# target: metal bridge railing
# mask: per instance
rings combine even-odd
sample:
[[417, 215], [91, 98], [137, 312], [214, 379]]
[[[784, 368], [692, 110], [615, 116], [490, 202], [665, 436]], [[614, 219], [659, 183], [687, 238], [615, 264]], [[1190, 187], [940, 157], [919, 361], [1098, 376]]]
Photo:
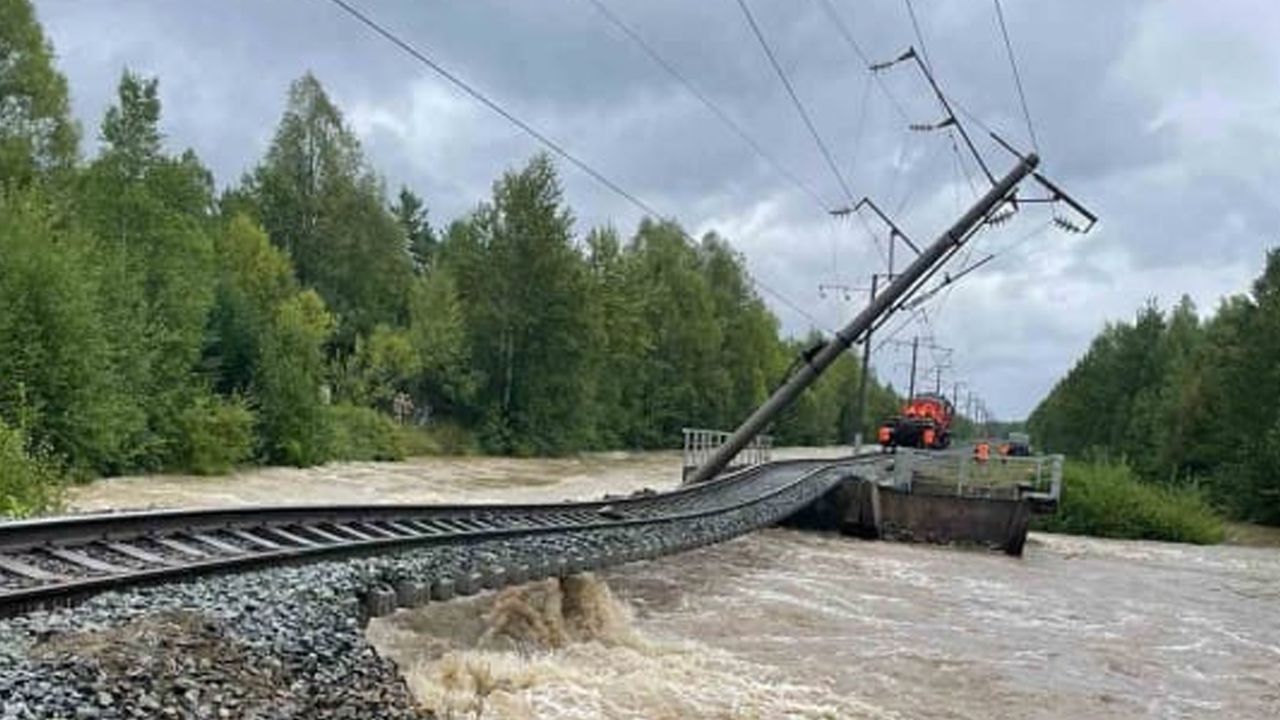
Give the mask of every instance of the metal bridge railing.
[[1063, 455], [1050, 455], [1023, 457], [994, 455], [981, 461], [970, 451], [961, 450], [943, 451], [927, 451], [899, 448], [895, 455], [893, 483], [896, 488], [911, 492], [927, 492], [933, 494], [952, 494], [960, 496], [1024, 499], [1055, 505], [1061, 494]]
[[[683, 444], [682, 477], [687, 478], [689, 474], [709, 460], [717, 450], [731, 437], [731, 433], [723, 431], [695, 428], [683, 428]], [[743, 468], [770, 462], [772, 457], [773, 437], [769, 435], [758, 435], [731, 460], [724, 470]]]

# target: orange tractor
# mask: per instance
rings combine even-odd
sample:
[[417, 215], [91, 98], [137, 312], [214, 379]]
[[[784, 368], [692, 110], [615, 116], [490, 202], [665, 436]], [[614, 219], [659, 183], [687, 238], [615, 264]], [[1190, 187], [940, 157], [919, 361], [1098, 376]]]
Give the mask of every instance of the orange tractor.
[[881, 425], [878, 431], [878, 443], [886, 448], [905, 447], [928, 449], [946, 449], [950, 443], [950, 428], [954, 415], [954, 407], [946, 397], [938, 394], [929, 393], [915, 396], [907, 402], [900, 414], [891, 418]]

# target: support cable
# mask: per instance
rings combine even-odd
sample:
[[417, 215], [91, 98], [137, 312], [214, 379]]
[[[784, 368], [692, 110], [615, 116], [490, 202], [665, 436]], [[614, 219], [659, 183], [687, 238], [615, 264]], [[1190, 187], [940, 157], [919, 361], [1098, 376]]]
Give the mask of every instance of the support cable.
[[[622, 187], [601, 172], [571, 153], [563, 146], [526, 122], [406, 41], [345, 0], [327, 0], [353, 18], [409, 55], [463, 92], [508, 121], [547, 148], [646, 214], [660, 221], [664, 216], [646, 202]], [[753, 276], [748, 275], [753, 285], [776, 298], [786, 306], [805, 318], [817, 328], [831, 334], [832, 330], [826, 327], [813, 315], [779, 291], [769, 286]], [[696, 248], [698, 244], [683, 228], [679, 228], [684, 239]]]
[[1040, 151], [1037, 138], [1031, 118], [1016, 58], [1007, 28], [1000, 0], [993, 0], [994, 6], [1016, 87], [1031, 143], [1033, 148], [1038, 155]]
[[870, 102], [870, 92], [873, 76], [869, 75], [865, 80], [859, 106], [858, 116], [854, 132], [853, 146], [850, 156], [850, 176], [856, 172], [861, 151]]
[[916, 13], [915, 12], [912, 0], [904, 0], [907, 9], [914, 34], [920, 46], [921, 58], [929, 72], [932, 72], [932, 64], [928, 56], [927, 48]]
[[831, 171], [836, 178], [848, 201], [853, 202], [854, 196], [826, 144], [817, 130], [810, 116], [772, 50], [749, 8], [745, 0], [736, 0], [737, 3], [772, 67], [782, 83], [793, 104], [826, 161]]
[[715, 103], [671, 63], [667, 60], [631, 26], [626, 23], [601, 0], [586, 0], [607, 20], [617, 28], [630, 40], [634, 43], [669, 75], [679, 83], [749, 147], [758, 156], [811, 199], [825, 212], [829, 211], [830, 207], [811, 186], [801, 180], [783, 165], [725, 111]]
[[[852, 33], [829, 0], [820, 0], [825, 12], [838, 32], [860, 60], [864, 68], [870, 68], [874, 63], [854, 37]], [[871, 73], [882, 93], [890, 102], [904, 123], [910, 123], [910, 117], [900, 100], [891, 92], [887, 84], [878, 73]]]

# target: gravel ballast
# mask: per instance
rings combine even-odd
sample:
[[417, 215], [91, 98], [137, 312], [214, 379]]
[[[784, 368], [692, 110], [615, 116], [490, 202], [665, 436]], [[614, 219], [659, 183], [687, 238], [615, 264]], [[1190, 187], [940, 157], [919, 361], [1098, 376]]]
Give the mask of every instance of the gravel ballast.
[[834, 470], [823, 477], [796, 484], [767, 499], [739, 508], [696, 518], [412, 549], [370, 557], [283, 567], [100, 595], [72, 608], [41, 611], [0, 621], [0, 718], [420, 718], [393, 663], [378, 656], [364, 638], [363, 623], [370, 614], [386, 614], [398, 604], [417, 604], [547, 577], [565, 575], [679, 551], [726, 539], [773, 523], [817, 497], [839, 480]]

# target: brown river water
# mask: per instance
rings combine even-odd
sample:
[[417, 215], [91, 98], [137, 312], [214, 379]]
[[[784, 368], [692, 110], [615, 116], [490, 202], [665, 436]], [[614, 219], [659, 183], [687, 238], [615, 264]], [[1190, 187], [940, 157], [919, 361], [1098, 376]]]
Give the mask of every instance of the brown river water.
[[[776, 528], [689, 553], [556, 583], [548, 582], [392, 614], [369, 624], [368, 635], [379, 651], [397, 661], [418, 701], [445, 718], [1280, 718], [1280, 550], [1234, 546], [1199, 547], [1034, 534], [1021, 560], [975, 550], [866, 541]], [[275, 502], [559, 500], [675, 484], [678, 453], [617, 453], [556, 460], [460, 458], [249, 471], [224, 478], [153, 477], [108, 479], [77, 490], [70, 502], [75, 509]]]

